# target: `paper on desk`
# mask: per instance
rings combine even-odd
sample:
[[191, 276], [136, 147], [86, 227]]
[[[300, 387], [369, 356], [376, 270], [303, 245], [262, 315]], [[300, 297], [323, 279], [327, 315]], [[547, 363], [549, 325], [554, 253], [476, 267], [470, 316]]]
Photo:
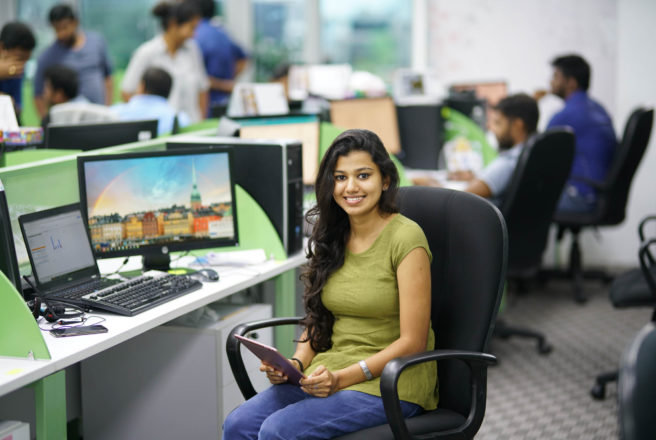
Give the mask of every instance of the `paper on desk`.
[[15, 112], [11, 98], [9, 95], [0, 95], [0, 130], [18, 130], [18, 124]]

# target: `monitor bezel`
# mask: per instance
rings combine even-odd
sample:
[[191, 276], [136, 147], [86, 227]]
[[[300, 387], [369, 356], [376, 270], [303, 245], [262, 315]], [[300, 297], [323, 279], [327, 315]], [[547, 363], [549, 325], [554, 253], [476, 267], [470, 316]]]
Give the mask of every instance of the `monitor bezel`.
[[228, 146], [220, 148], [210, 149], [197, 148], [181, 150], [172, 150], [139, 152], [119, 154], [86, 155], [77, 157], [78, 179], [79, 192], [83, 218], [89, 234], [91, 236], [89, 228], [85, 173], [85, 163], [112, 160], [122, 160], [154, 157], [199, 155], [223, 153], [228, 153], [228, 167], [230, 175], [230, 187], [232, 203], [233, 222], [234, 232], [233, 237], [209, 238], [183, 242], [172, 242], [165, 244], [157, 244], [145, 245], [132, 249], [126, 249], [102, 252], [97, 252], [92, 240], [92, 249], [96, 259], [102, 259], [140, 255], [147, 257], [166, 256], [174, 252], [179, 252], [235, 246], [239, 246], [239, 238], [237, 206], [235, 191], [233, 148]]
[[149, 140], [157, 138], [158, 134], [158, 119], [149, 118], [147, 119], [121, 120], [113, 121], [84, 123], [72, 124], [66, 123], [48, 124], [45, 129], [44, 138], [44, 144], [46, 148], [87, 151], [110, 147], [135, 142], [140, 142], [139, 138], [127, 142], [123, 141], [117, 144], [99, 146], [93, 145], [89, 146], [88, 144], [76, 145], [62, 144], [54, 146], [51, 145], [52, 139], [52, 130], [56, 131], [62, 129], [88, 132], [92, 135], [96, 130], [115, 127], [119, 129], [127, 127], [133, 128], [141, 128], [141, 130], [137, 130], [137, 134], [143, 131], [149, 131], [151, 136]]
[[3, 247], [0, 252], [5, 253], [3, 257], [6, 268], [10, 273], [3, 272], [9, 281], [17, 290], [24, 299], [25, 297], [22, 286], [18, 261], [16, 251], [15, 242], [13, 236], [13, 230], [11, 224], [11, 216], [9, 210], [9, 206], [4, 187], [0, 179], [0, 237], [4, 242]]

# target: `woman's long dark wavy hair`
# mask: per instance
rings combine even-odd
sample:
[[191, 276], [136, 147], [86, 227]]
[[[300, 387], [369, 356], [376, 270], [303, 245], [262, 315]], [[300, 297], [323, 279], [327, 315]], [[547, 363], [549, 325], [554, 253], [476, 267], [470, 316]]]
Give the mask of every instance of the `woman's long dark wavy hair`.
[[350, 234], [350, 226], [348, 215], [335, 201], [333, 197], [334, 183], [334, 172], [337, 160], [353, 151], [363, 151], [369, 153], [381, 172], [383, 182], [388, 182], [388, 188], [382, 192], [378, 205], [379, 212], [385, 216], [399, 211], [395, 202], [399, 184], [399, 179], [396, 167], [378, 136], [373, 132], [362, 129], [354, 129], [341, 133], [332, 143], [320, 164], [315, 184], [317, 203], [306, 215], [306, 220], [313, 225], [313, 231], [308, 243], [307, 252], [309, 262], [301, 276], [305, 285], [304, 300], [306, 314], [301, 322], [307, 332], [307, 338], [303, 342], [309, 341], [312, 349], [316, 352], [322, 352], [332, 348], [332, 330], [335, 318], [322, 302], [321, 293], [330, 275], [343, 265], [346, 245]]

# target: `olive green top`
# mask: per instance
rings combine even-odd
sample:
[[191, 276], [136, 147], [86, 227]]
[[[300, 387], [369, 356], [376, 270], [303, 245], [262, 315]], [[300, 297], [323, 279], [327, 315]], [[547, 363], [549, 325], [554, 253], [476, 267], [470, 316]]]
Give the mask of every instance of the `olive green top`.
[[[396, 274], [399, 265], [409, 252], [421, 246], [432, 257], [423, 231], [415, 222], [399, 214], [388, 223], [368, 250], [355, 254], [346, 249], [344, 265], [330, 276], [322, 292], [322, 302], [335, 316], [332, 339], [333, 345], [330, 350], [317, 354], [304, 372], [309, 375], [321, 364], [331, 371], [342, 369], [369, 357], [384, 349], [400, 337], [399, 294]], [[437, 369], [435, 361], [408, 367], [403, 373], [398, 383], [399, 399], [417, 404], [427, 410], [435, 409], [437, 405]], [[380, 396], [380, 377], [344, 388]], [[434, 348], [434, 331], [429, 327], [426, 351]]]

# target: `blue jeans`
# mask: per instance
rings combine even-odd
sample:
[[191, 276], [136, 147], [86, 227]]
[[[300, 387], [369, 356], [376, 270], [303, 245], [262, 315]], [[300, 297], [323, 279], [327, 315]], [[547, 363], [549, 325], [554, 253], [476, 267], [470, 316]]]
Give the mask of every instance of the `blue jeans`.
[[566, 190], [562, 194], [557, 207], [557, 212], [564, 212], [587, 213], [594, 211], [596, 207], [596, 200], [592, 197], [585, 197], [580, 195], [575, 191], [571, 191], [569, 187], [566, 187]]
[[[243, 439], [260, 440], [278, 439], [282, 440], [303, 439], [330, 439], [344, 434], [387, 423], [381, 398], [357, 391], [343, 390], [325, 398], [315, 397], [307, 394], [298, 387], [288, 384], [272, 386], [247, 401], [228, 415], [223, 426], [223, 440]], [[419, 405], [402, 401], [401, 408], [405, 417], [412, 417], [422, 411]]]

